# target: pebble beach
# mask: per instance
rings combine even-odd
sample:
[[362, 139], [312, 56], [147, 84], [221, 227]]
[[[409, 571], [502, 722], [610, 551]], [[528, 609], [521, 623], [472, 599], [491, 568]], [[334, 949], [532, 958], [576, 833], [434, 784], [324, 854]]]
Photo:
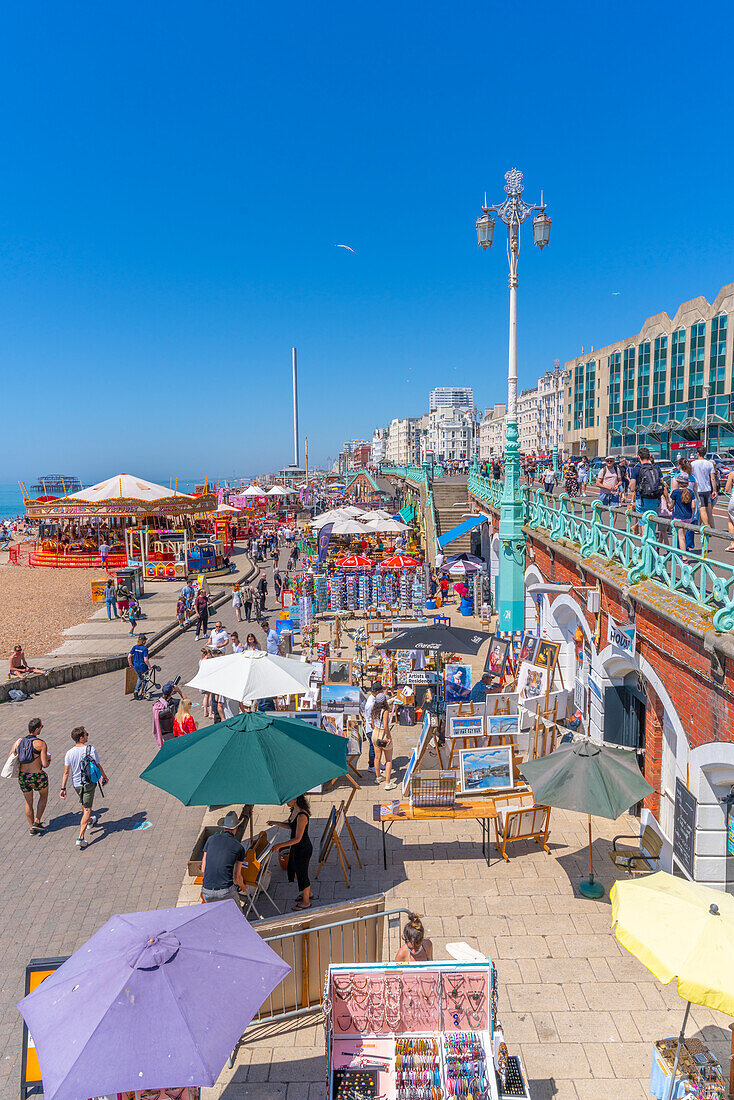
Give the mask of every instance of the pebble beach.
[[14, 644], [21, 643], [30, 664], [62, 644], [64, 629], [87, 621], [98, 605], [92, 603], [89, 582], [103, 575], [99, 569], [56, 569], [30, 568], [8, 564], [8, 554], [1, 554], [6, 563], [0, 565], [0, 658], [8, 659]]

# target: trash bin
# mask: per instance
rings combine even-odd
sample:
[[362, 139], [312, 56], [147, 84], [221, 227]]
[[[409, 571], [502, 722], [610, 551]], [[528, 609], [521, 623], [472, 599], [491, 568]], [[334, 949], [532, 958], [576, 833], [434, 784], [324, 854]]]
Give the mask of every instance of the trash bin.
[[282, 646], [282, 652], [285, 657], [292, 654], [293, 635], [291, 630], [282, 630], [280, 634], [280, 638]]

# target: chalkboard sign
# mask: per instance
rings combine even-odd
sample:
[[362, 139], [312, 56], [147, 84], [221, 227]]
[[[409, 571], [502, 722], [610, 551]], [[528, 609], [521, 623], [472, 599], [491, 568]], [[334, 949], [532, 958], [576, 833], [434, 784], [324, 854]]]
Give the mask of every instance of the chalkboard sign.
[[323, 863], [327, 856], [329, 848], [333, 839], [336, 823], [336, 809], [333, 805], [328, 818], [321, 838], [319, 850], [319, 863]]
[[680, 779], [676, 778], [673, 836], [673, 853], [680, 866], [693, 878], [694, 870], [695, 833], [697, 801]]

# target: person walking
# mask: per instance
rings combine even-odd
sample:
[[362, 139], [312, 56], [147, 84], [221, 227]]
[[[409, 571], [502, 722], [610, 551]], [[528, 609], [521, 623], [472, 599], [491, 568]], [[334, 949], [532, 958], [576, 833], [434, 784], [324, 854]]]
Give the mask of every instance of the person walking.
[[125, 615], [128, 609], [129, 603], [129, 591], [123, 582], [119, 582], [116, 588], [117, 604], [119, 613], [121, 617]]
[[246, 621], [249, 623], [251, 620], [251, 616], [254, 599], [254, 593], [252, 587], [248, 584], [245, 588], [243, 598], [243, 603]]
[[588, 481], [590, 465], [587, 458], [583, 457], [578, 465], [577, 475], [578, 479], [579, 491], [582, 497], [585, 493]]
[[229, 811], [225, 816], [222, 823], [222, 832], [211, 835], [205, 843], [202, 861], [202, 894], [204, 901], [208, 903], [231, 898], [239, 904], [239, 887], [246, 889], [242, 876], [242, 865], [246, 855], [244, 847], [234, 835], [239, 823], [239, 819], [236, 811]]
[[129, 634], [134, 636], [136, 624], [141, 614], [139, 605], [134, 597], [131, 597], [128, 608], [127, 617], [130, 623], [130, 627]]
[[275, 655], [281, 655], [281, 645], [279, 637], [276, 631], [271, 628], [268, 620], [263, 620], [261, 624], [266, 634], [266, 649], [268, 654]]
[[564, 486], [566, 494], [573, 498], [579, 496], [579, 482], [577, 472], [577, 466], [569, 458], [564, 467]]
[[[677, 475], [677, 485], [673, 490], [670, 497], [672, 504], [672, 518], [688, 524], [696, 524], [696, 501], [689, 487], [688, 475], [682, 472]], [[679, 527], [677, 531], [679, 548], [685, 555], [685, 551], [693, 551], [695, 544], [693, 531]], [[687, 563], [688, 558], [684, 556], [682, 560]]]
[[72, 784], [79, 798], [82, 808], [79, 836], [76, 841], [76, 847], [84, 851], [88, 846], [85, 836], [88, 825], [96, 826], [98, 818], [93, 813], [94, 799], [98, 783], [102, 786], [107, 785], [108, 779], [95, 748], [89, 744], [89, 735], [85, 728], [81, 726], [73, 729], [70, 736], [75, 746], [65, 754], [64, 769], [60, 793], [60, 797], [65, 801], [67, 785], [70, 775]]
[[[213, 696], [211, 692], [199, 689], [203, 698], [204, 718], [212, 716], [212, 700]], [[199, 669], [201, 669], [203, 663], [208, 660], [213, 659], [214, 655], [208, 646], [202, 647], [199, 663]]]
[[110, 545], [104, 540], [99, 546], [99, 552], [102, 566], [107, 572], [108, 566], [108, 559], [111, 549]]
[[[634, 512], [638, 517], [649, 512], [659, 515], [661, 499], [665, 499], [666, 503], [670, 509], [671, 503], [670, 498], [659, 467], [652, 461], [650, 453], [647, 447], [642, 446], [638, 450], [638, 463], [630, 472], [629, 490], [630, 494], [630, 500], [627, 510], [631, 513], [634, 506]], [[635, 522], [635, 533], [639, 533], [639, 524]]]
[[206, 637], [208, 630], [209, 598], [207, 593], [201, 588], [194, 599], [194, 607], [197, 617], [195, 640], [199, 640], [201, 633]]
[[556, 475], [553, 466], [550, 464], [546, 466], [543, 476], [543, 487], [546, 494], [553, 495], [556, 482]]
[[371, 686], [370, 692], [366, 700], [364, 710], [364, 718], [365, 734], [369, 743], [368, 756], [368, 770], [371, 774], [375, 774], [375, 748], [373, 742], [373, 728], [372, 715], [377, 695], [382, 691], [382, 684], [378, 681], [374, 681]]
[[596, 480], [596, 485], [599, 490], [599, 500], [605, 507], [618, 506], [620, 501], [619, 493], [621, 482], [612, 457], [610, 456], [605, 459], [605, 463]]
[[223, 627], [221, 620], [218, 620], [211, 632], [209, 644], [210, 648], [221, 653], [229, 642], [230, 638], [229, 634]]
[[[32, 718], [28, 724], [28, 733], [14, 743], [11, 752], [16, 753], [18, 758], [18, 781], [25, 803], [24, 809], [29, 826], [30, 835], [40, 835], [45, 828], [42, 818], [48, 801], [48, 778], [44, 769], [50, 765], [51, 759], [46, 742], [40, 736], [43, 726], [41, 718]], [[34, 793], [39, 794], [34, 814]]]
[[733, 490], [734, 486], [734, 467], [728, 475], [725, 487], [725, 492], [730, 495], [727, 508], [727, 520], [730, 537], [730, 544], [725, 548], [726, 552], [734, 553], [734, 494]]
[[274, 853], [288, 850], [287, 876], [289, 882], [297, 881], [299, 892], [296, 902], [291, 908], [295, 911], [311, 908], [311, 888], [309, 874], [309, 863], [313, 853], [313, 846], [308, 833], [308, 827], [311, 814], [309, 802], [304, 794], [286, 802], [291, 810], [287, 821], [268, 820], [268, 826], [277, 826], [290, 829], [291, 839], [278, 845], [273, 848]]
[[264, 574], [261, 574], [257, 585], [257, 589], [259, 596], [260, 607], [259, 608], [259, 613], [262, 618], [265, 612], [266, 599], [268, 588], [267, 580]]
[[389, 724], [390, 710], [385, 693], [380, 691], [376, 696], [372, 712], [373, 740], [375, 748], [375, 761], [376, 783], [382, 782], [381, 768], [384, 756], [384, 769], [385, 791], [394, 789], [397, 785], [392, 779], [392, 763], [393, 747]]
[[279, 603], [281, 596], [282, 586], [282, 578], [280, 573], [276, 566], [273, 576], [273, 580], [276, 599]]
[[706, 446], [698, 446], [697, 451], [698, 456], [691, 464], [700, 503], [700, 511], [706, 526], [713, 526], [713, 506], [717, 499], [717, 486], [716, 469], [714, 463], [706, 457]]
[[133, 698], [137, 700], [141, 698], [144, 677], [148, 669], [150, 669], [150, 657], [147, 645], [147, 636], [143, 633], [139, 638], [137, 644], [133, 646], [128, 655], [128, 664], [137, 674], [137, 679], [133, 694]]
[[239, 584], [235, 584], [232, 597], [232, 606], [236, 615], [237, 621], [242, 622], [242, 595]]
[[106, 606], [108, 620], [119, 618], [117, 608], [115, 586], [114, 580], [110, 577], [106, 582], [103, 592]]

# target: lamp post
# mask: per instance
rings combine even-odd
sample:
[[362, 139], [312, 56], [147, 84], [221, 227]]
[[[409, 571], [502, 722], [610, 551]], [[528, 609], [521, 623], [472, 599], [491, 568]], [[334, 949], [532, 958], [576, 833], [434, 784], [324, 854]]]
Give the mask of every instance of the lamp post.
[[485, 250], [492, 245], [496, 216], [507, 226], [507, 253], [509, 264], [509, 285], [510, 293], [509, 316], [508, 396], [506, 425], [504, 486], [500, 507], [499, 539], [501, 544], [499, 582], [499, 630], [521, 632], [524, 628], [525, 595], [524, 590], [524, 537], [522, 531], [522, 508], [519, 489], [519, 452], [517, 410], [517, 311], [518, 259], [520, 247], [520, 226], [533, 213], [534, 242], [541, 250], [548, 244], [551, 224], [541, 195], [540, 205], [529, 205], [522, 199], [523, 173], [513, 168], [505, 174], [505, 201], [499, 205], [487, 205], [486, 200], [476, 224], [479, 246]]

